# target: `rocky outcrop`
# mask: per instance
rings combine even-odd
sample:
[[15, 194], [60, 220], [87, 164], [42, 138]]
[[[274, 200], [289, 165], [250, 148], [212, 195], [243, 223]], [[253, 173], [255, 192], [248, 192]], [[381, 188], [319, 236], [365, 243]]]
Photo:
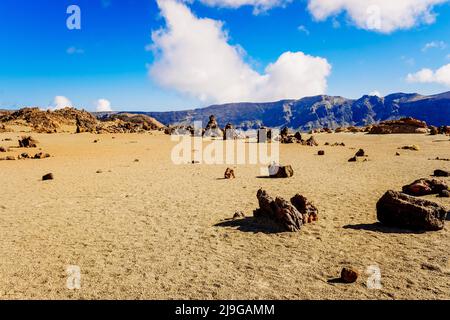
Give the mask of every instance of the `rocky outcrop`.
[[301, 229], [302, 225], [318, 220], [318, 209], [304, 197], [298, 194], [293, 197], [290, 202], [280, 197], [273, 199], [264, 189], [259, 189], [257, 193], [259, 208], [254, 211], [254, 218], [265, 218], [271, 220], [280, 226], [282, 230], [293, 232]]
[[282, 230], [292, 232], [299, 231], [303, 224], [303, 218], [301, 214], [295, 207], [285, 200], [278, 197], [274, 199], [268, 195], [266, 191], [260, 189], [257, 193], [259, 208], [254, 211], [255, 218], [265, 218], [273, 221], [280, 226]]
[[447, 215], [446, 209], [440, 205], [430, 201], [410, 196], [403, 193], [397, 192], [391, 190], [386, 192], [376, 205], [377, 211], [377, 219], [383, 224], [389, 226], [403, 228], [407, 229], [433, 231], [444, 229], [445, 220]]
[[427, 133], [427, 126], [426, 122], [411, 118], [403, 118], [399, 120], [384, 121], [377, 125], [372, 126], [368, 134], [410, 134]]

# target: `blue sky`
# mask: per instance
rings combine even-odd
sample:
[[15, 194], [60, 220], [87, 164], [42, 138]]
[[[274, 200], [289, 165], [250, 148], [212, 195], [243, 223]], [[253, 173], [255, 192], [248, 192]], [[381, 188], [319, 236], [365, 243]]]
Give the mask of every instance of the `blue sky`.
[[[56, 95], [67, 97], [74, 106], [95, 110], [98, 99], [107, 99], [114, 110], [177, 110], [202, 106], [216, 102], [226, 102], [253, 94], [252, 88], [245, 95], [232, 93], [228, 96], [216, 91], [227, 90], [219, 85], [227, 86], [227, 79], [210, 77], [206, 69], [207, 82], [219, 83], [203, 95], [201, 81], [198, 88], [174, 80], [171, 74], [189, 79], [190, 73], [184, 73], [177, 61], [176, 68], [161, 56], [172, 54], [171, 49], [158, 47], [156, 52], [148, 49], [152, 42], [151, 32], [161, 29], [167, 31], [167, 16], [163, 16], [155, 0], [33, 0], [1, 0], [0, 5], [0, 35], [2, 46], [0, 53], [0, 108], [15, 108], [25, 106], [51, 106]], [[415, 23], [411, 27], [385, 32], [364, 29], [344, 10], [337, 14], [330, 15], [323, 21], [318, 21], [307, 8], [308, 0], [293, 1], [280, 7], [275, 6], [269, 10], [256, 14], [253, 5], [228, 8], [206, 5], [198, 1], [180, 5], [196, 18], [207, 18], [224, 23], [220, 30], [228, 35], [224, 49], [238, 47], [245, 68], [264, 76], [266, 67], [286, 52], [301, 52], [310, 57], [325, 59], [331, 68], [329, 74], [316, 76], [326, 80], [326, 87], [312, 88], [308, 91], [297, 90], [300, 94], [323, 90], [327, 94], [354, 98], [376, 91], [383, 95], [398, 91], [431, 94], [450, 90], [449, 82], [419, 77], [416, 73], [423, 69], [437, 70], [450, 63], [450, 4], [444, 3], [431, 8], [436, 15], [435, 22]], [[67, 6], [77, 4], [81, 10], [81, 30], [69, 30], [66, 26]], [[195, 57], [197, 52], [188, 52], [190, 38], [183, 37], [183, 44], [176, 53], [184, 52], [183, 62], [189, 66], [189, 57]], [[254, 95], [264, 100], [281, 97], [285, 91], [292, 95], [295, 88], [287, 92], [282, 88], [271, 95]], [[293, 79], [302, 87], [311, 72], [305, 72], [302, 79]], [[217, 46], [209, 48], [207, 42], [199, 46], [207, 51], [214, 52]], [[157, 46], [174, 39], [166, 34]], [[157, 71], [148, 72], [157, 64], [161, 65]], [[273, 80], [270, 85], [286, 85]], [[257, 82], [265, 77], [253, 77]], [[408, 74], [415, 80], [407, 81]], [[261, 87], [265, 92], [269, 84]], [[198, 41], [194, 34], [193, 40]]]

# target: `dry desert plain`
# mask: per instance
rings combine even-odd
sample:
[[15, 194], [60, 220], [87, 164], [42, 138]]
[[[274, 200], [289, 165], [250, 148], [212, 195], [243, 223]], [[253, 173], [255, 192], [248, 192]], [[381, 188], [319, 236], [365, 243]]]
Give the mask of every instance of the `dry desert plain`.
[[[421, 233], [383, 227], [376, 223], [375, 203], [388, 189], [401, 190], [402, 186], [419, 178], [430, 176], [435, 169], [450, 170], [450, 162], [428, 159], [437, 157], [450, 158], [450, 142], [448, 136], [411, 135], [315, 134], [320, 146], [280, 145], [281, 163], [292, 165], [295, 175], [288, 179], [261, 179], [259, 165], [235, 165], [236, 180], [221, 180], [227, 165], [186, 164], [176, 165], [171, 162], [171, 151], [175, 144], [168, 136], [160, 134], [62, 134], [33, 134], [42, 150], [51, 154], [51, 159], [0, 161], [0, 299], [450, 299], [450, 220], [442, 231]], [[288, 199], [296, 193], [303, 194], [319, 208], [319, 221], [305, 225], [296, 233], [276, 233], [252, 220], [252, 211], [258, 206], [256, 192], [261, 186], [274, 196], [281, 196]], [[361, 272], [357, 283], [344, 284], [333, 281], [344, 266], [353, 266]], [[77, 264], [81, 271], [81, 289], [68, 290], [66, 267]], [[366, 269], [377, 264], [381, 273], [381, 289], [368, 289]], [[14, 147], [21, 133], [0, 133], [0, 145]], [[370, 161], [351, 164], [346, 161], [360, 148], [364, 148]], [[243, 211], [248, 218], [234, 221], [227, 220], [237, 211]], [[450, 208], [450, 199], [426, 196], [430, 199]], [[396, 150], [402, 145], [420, 145], [420, 151]], [[33, 154], [39, 150], [12, 149], [7, 155], [17, 155], [25, 151]], [[345, 147], [324, 146], [325, 142], [345, 142]], [[50, 172], [54, 174], [55, 180], [42, 181], [42, 176]], [[316, 156], [319, 149], [325, 150], [325, 156]]]

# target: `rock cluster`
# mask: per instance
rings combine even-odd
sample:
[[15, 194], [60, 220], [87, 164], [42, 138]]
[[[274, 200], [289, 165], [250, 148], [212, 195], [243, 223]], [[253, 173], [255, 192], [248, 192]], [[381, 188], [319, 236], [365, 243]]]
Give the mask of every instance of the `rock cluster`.
[[253, 213], [256, 219], [264, 218], [274, 222], [283, 230], [292, 232], [299, 231], [304, 224], [318, 219], [318, 209], [305, 198], [298, 194], [291, 199], [291, 203], [280, 197], [272, 198], [264, 189], [258, 189], [257, 196], [259, 207]]

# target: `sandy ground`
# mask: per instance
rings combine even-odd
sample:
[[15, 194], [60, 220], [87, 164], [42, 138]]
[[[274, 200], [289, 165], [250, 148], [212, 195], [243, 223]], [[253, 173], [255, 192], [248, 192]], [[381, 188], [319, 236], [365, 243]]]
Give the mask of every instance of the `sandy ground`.
[[[0, 299], [326, 299], [450, 299], [450, 220], [440, 232], [415, 233], [382, 227], [376, 223], [375, 204], [387, 189], [398, 189], [418, 178], [430, 176], [435, 168], [450, 170], [450, 162], [427, 160], [436, 156], [450, 158], [450, 142], [448, 137], [419, 135], [370, 136], [361, 134], [327, 134], [315, 135], [322, 147], [281, 145], [281, 162], [293, 165], [295, 175], [291, 179], [260, 179], [260, 165], [236, 165], [236, 180], [221, 180], [227, 165], [188, 164], [174, 166], [170, 157], [174, 144], [168, 136], [143, 134], [106, 135], [34, 134], [42, 150], [51, 154], [53, 158], [40, 160], [0, 161]], [[307, 225], [298, 233], [275, 233], [248, 218], [234, 222], [223, 222], [240, 209], [250, 218], [257, 205], [256, 192], [261, 186], [271, 194], [289, 198], [298, 192], [306, 196], [320, 209], [320, 221]], [[356, 283], [348, 285], [329, 281], [339, 276], [341, 268], [348, 265], [358, 268], [362, 274]], [[81, 290], [68, 290], [66, 269], [71, 264], [81, 268]], [[365, 272], [372, 264], [380, 267], [382, 289], [369, 289], [366, 284], [369, 275]], [[368, 152], [370, 161], [363, 163], [347, 163], [360, 146]], [[0, 146], [15, 146], [18, 133], [4, 133], [0, 136]], [[421, 151], [400, 151], [401, 157], [394, 156], [397, 148], [406, 144], [418, 144]], [[326, 142], [346, 142], [346, 147], [323, 147]], [[450, 200], [429, 196], [434, 200], [450, 209]], [[41, 176], [51, 171], [56, 180], [43, 182]], [[7, 156], [27, 151], [33, 154], [38, 151], [13, 149]], [[316, 155], [319, 149], [327, 151], [323, 158]], [[6, 137], [14, 138], [11, 142], [1, 141]]]

